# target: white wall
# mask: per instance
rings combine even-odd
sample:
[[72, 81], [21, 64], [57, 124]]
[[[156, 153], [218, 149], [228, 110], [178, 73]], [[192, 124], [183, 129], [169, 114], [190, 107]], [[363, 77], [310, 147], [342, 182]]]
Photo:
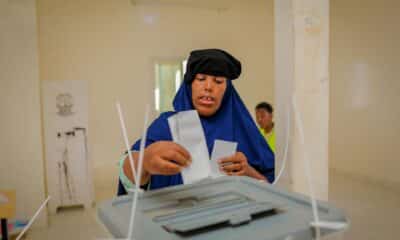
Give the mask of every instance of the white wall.
[[[4, 1], [0, 0], [0, 109], [1, 113], [0, 122], [0, 189], [15, 189], [17, 194], [17, 218], [30, 218], [44, 199], [44, 172], [41, 131], [39, 78], [36, 12], [35, 0]], [[46, 222], [46, 214], [44, 211], [36, 223], [43, 226]]]
[[[294, 84], [294, 47], [293, 14], [292, 0], [275, 0], [274, 9], [274, 22], [275, 52], [274, 56], [275, 76], [275, 90], [274, 94], [275, 98], [275, 111], [274, 116], [275, 122], [276, 144], [277, 146], [275, 154], [276, 166], [275, 168], [276, 178], [284, 166], [284, 171], [277, 183], [281, 186], [290, 189], [293, 180], [291, 174], [291, 160], [286, 160], [285, 166], [283, 161], [285, 154], [285, 147], [292, 135], [293, 129], [293, 114], [291, 104], [291, 99], [293, 94]], [[293, 159], [292, 151], [287, 150], [287, 159]]]
[[[276, 84], [276, 101], [279, 108], [277, 115], [278, 122], [276, 131], [278, 132], [278, 143], [281, 147], [278, 153], [277, 163], [283, 156], [283, 149], [287, 136], [287, 121], [290, 112], [291, 120], [289, 140], [289, 152], [290, 174], [291, 186], [294, 191], [309, 194], [309, 185], [307, 179], [308, 166], [311, 171], [315, 196], [319, 199], [328, 200], [328, 132], [329, 110], [329, 72], [328, 68], [329, 50], [329, 0], [301, 0], [297, 1], [285, 0], [275, 0], [275, 15], [276, 22], [275, 35], [277, 43], [275, 60], [276, 72], [275, 78]], [[299, 128], [300, 124], [304, 133], [304, 145], [302, 141], [303, 137]], [[296, 105], [292, 106], [294, 96]]]
[[273, 99], [273, 1], [233, 1], [231, 10], [220, 11], [182, 7], [176, 5], [166, 6], [131, 5], [129, 1], [88, 0], [84, 1], [38, 0], [40, 61], [40, 77], [41, 81], [54, 80], [68, 80], [81, 79], [89, 81], [89, 126], [91, 130], [90, 142], [95, 170], [97, 187], [102, 186], [116, 185], [117, 173], [115, 163], [123, 147], [114, 101], [119, 98], [124, 108], [129, 130], [129, 136], [132, 141], [140, 135], [143, 118], [144, 104], [153, 100], [154, 71], [152, 65], [155, 58], [186, 57], [192, 49], [203, 48], [224, 48], [239, 58], [243, 64], [243, 75], [235, 84], [251, 111], [258, 101]]
[[331, 2], [331, 54], [330, 113], [331, 117], [330, 124], [330, 148], [331, 168], [354, 175], [400, 188], [400, 139], [400, 127], [399, 123], [400, 117], [400, 69], [399, 65], [400, 47], [400, 29], [398, 25], [400, 21], [400, 2], [395, 0], [387, 0], [379, 1], [369, 0], [361, 1], [336, 0]]

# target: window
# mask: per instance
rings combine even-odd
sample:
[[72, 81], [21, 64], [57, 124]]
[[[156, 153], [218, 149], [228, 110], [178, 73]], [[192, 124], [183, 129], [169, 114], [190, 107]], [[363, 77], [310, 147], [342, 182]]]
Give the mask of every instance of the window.
[[160, 61], [156, 62], [155, 67], [155, 88], [154, 92], [155, 98], [155, 107], [156, 111], [161, 112], [169, 111], [173, 110], [172, 102], [174, 97], [176, 93], [179, 88], [183, 78], [184, 73], [184, 69], [186, 69], [186, 60], [174, 60], [176, 61], [170, 60], [172, 61]]

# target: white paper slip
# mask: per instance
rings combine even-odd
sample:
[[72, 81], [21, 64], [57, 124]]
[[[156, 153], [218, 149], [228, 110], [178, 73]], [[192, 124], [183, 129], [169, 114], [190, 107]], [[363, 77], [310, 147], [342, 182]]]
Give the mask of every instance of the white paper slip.
[[211, 174], [209, 156], [205, 138], [203, 129], [201, 124], [200, 119], [196, 110], [191, 110], [189, 111], [183, 111], [176, 114], [168, 118], [168, 122], [170, 129], [172, 135], [173, 141], [179, 144], [185, 148], [190, 154], [192, 159], [192, 163], [189, 167], [182, 169], [182, 176], [184, 184], [189, 184], [200, 180], [209, 177]]
[[228, 157], [234, 155], [236, 152], [237, 146], [237, 142], [233, 142], [221, 140], [215, 140], [210, 164], [211, 166], [211, 176], [213, 177], [217, 177], [221, 176], [226, 175], [225, 173], [219, 170], [219, 165], [217, 161], [221, 159], [222, 158]]

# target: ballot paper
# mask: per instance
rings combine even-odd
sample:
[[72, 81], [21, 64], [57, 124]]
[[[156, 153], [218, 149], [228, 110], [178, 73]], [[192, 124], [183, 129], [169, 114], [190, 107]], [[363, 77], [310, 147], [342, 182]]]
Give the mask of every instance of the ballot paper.
[[192, 159], [192, 163], [189, 167], [182, 169], [182, 176], [184, 184], [189, 184], [212, 176], [213, 178], [225, 175], [224, 173], [219, 170], [219, 165], [217, 161], [222, 158], [233, 155], [236, 152], [237, 142], [232, 142], [220, 140], [215, 140], [211, 161], [210, 160], [204, 133], [197, 110], [189, 110], [180, 112], [168, 118], [168, 122], [173, 140], [175, 142], [181, 145], [190, 153]]
[[237, 142], [232, 142], [220, 140], [215, 140], [211, 160], [210, 162], [207, 145], [204, 133], [197, 110], [181, 111], [168, 118], [168, 122], [173, 140], [175, 142], [181, 145], [190, 153], [192, 159], [192, 163], [189, 167], [182, 169], [182, 176], [184, 184], [188, 184], [210, 177], [216, 178], [217, 177], [224, 176], [225, 174], [219, 170], [219, 165], [217, 161], [222, 158], [235, 154], [237, 146]]
[[215, 140], [212, 154], [210, 163], [211, 167], [211, 177], [214, 177], [213, 178], [222, 176], [227, 175], [222, 171], [220, 171], [218, 161], [222, 158], [228, 157], [233, 155], [236, 153], [237, 143], [238, 142], [234, 142], [219, 140]]
[[183, 111], [176, 114], [168, 118], [168, 122], [170, 129], [172, 135], [173, 141], [179, 144], [185, 148], [191, 155], [192, 163], [189, 167], [182, 169], [182, 176], [184, 184], [189, 184], [200, 180], [209, 177], [211, 174], [208, 151], [204, 134], [198, 113], [194, 110], [189, 111]]

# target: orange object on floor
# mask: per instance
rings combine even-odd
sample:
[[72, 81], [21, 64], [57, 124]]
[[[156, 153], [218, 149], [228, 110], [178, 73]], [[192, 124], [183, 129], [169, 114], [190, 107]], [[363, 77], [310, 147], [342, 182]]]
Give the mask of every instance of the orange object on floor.
[[11, 219], [15, 216], [16, 206], [16, 195], [15, 191], [11, 190], [0, 190], [0, 195], [2, 198], [0, 202], [0, 210], [1, 228], [2, 238], [3, 240], [7, 240], [8, 238], [8, 228], [7, 219]]

